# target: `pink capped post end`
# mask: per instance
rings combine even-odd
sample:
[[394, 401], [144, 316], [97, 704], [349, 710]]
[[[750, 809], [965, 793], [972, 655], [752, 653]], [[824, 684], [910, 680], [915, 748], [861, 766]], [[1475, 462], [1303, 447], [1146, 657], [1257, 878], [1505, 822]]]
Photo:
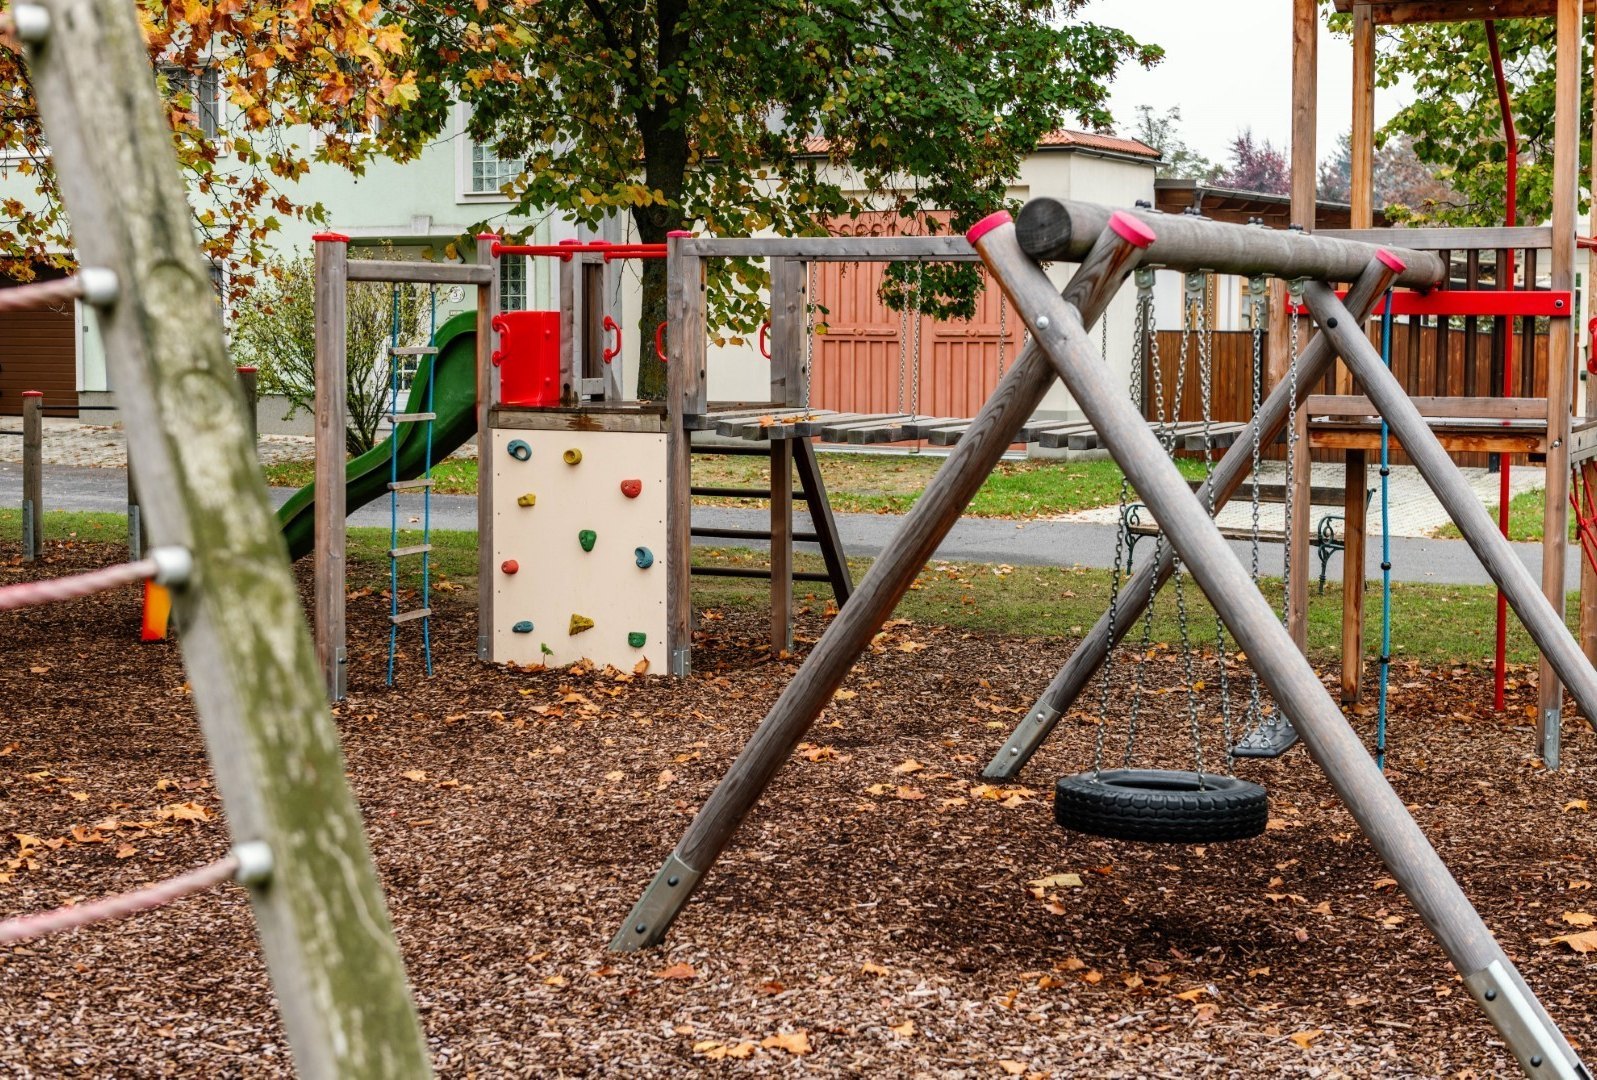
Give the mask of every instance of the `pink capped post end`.
[[985, 235], [1001, 225], [1012, 223], [1012, 216], [1006, 211], [998, 211], [981, 219], [967, 231], [966, 238], [973, 246]]
[[1377, 251], [1376, 258], [1395, 273], [1402, 273], [1406, 268], [1406, 264], [1393, 253], [1383, 248]]
[[1123, 240], [1140, 249], [1148, 248], [1157, 239], [1154, 231], [1143, 221], [1122, 211], [1114, 211], [1109, 220], [1109, 227]]
[[671, 230], [666, 234], [668, 238], [691, 238], [694, 234], [689, 230]]

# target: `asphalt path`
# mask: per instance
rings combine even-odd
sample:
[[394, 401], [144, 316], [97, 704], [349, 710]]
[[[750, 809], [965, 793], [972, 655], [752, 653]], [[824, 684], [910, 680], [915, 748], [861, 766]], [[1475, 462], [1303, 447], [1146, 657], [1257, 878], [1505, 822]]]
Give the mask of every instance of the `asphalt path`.
[[[1108, 567], [1113, 564], [1116, 529], [1112, 526], [1045, 520], [1019, 521], [963, 517], [937, 549], [936, 557], [947, 561], [1021, 565]], [[1394, 537], [1391, 543], [1394, 581], [1490, 585], [1490, 579], [1464, 541]], [[125, 511], [127, 477], [123, 469], [46, 466], [44, 478], [45, 510]], [[841, 514], [836, 516], [846, 551], [852, 556], [875, 556], [883, 550], [902, 522], [898, 515]], [[476, 528], [476, 499], [472, 496], [434, 495], [432, 501], [433, 526], [438, 529], [470, 531]], [[693, 519], [700, 525], [757, 528], [769, 521], [763, 509], [697, 507]], [[21, 464], [0, 462], [0, 506], [20, 505]], [[348, 519], [352, 526], [387, 526], [390, 518], [386, 503], [378, 502], [356, 510]], [[1280, 575], [1282, 545], [1262, 543], [1259, 563], [1264, 574]], [[1542, 548], [1538, 543], [1513, 544], [1516, 553], [1539, 581]], [[1571, 591], [1578, 586], [1580, 552], [1572, 545], [1566, 563], [1566, 580]], [[1372, 538], [1366, 569], [1368, 578], [1379, 579], [1379, 538]], [[1329, 580], [1340, 580], [1342, 557], [1338, 552], [1329, 562]], [[1249, 545], [1243, 541], [1229, 542], [1246, 566], [1249, 560]], [[1151, 556], [1154, 541], [1145, 538], [1138, 546], [1138, 559]], [[274, 506], [286, 501], [293, 491], [269, 489]], [[729, 547], [728, 543], [700, 540], [699, 547]], [[811, 526], [802, 512], [795, 526], [802, 531]], [[736, 546], [760, 548], [762, 543], [738, 541]], [[1311, 552], [1311, 572], [1318, 575], [1318, 561]], [[814, 545], [798, 544], [798, 550], [814, 550]]]

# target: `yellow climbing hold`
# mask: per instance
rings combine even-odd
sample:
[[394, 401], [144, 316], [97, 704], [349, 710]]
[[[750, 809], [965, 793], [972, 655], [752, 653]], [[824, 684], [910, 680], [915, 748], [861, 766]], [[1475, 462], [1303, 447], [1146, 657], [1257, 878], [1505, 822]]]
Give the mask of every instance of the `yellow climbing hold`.
[[571, 614], [568, 636], [574, 636], [594, 627], [594, 620], [585, 616], [578, 614]]
[[517, 504], [522, 507], [530, 508], [535, 506], [537, 496], [533, 493], [527, 493], [517, 497]]
[[581, 449], [572, 448], [564, 451], [562, 457], [566, 464], [574, 466], [580, 463], [583, 457]]

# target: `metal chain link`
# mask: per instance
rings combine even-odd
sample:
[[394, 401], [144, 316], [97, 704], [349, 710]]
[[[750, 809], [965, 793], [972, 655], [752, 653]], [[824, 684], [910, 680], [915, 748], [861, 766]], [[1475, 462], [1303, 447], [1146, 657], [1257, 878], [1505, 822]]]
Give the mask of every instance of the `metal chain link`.
[[[1260, 575], [1261, 495], [1260, 471], [1262, 454], [1259, 416], [1262, 405], [1264, 321], [1267, 311], [1267, 280], [1257, 277], [1249, 281], [1252, 331], [1251, 413], [1253, 419], [1251, 451], [1251, 578], [1256, 589]], [[1250, 664], [1251, 677], [1247, 721], [1250, 728], [1261, 720], [1261, 685], [1256, 667]]]
[[1297, 415], [1299, 390], [1298, 379], [1299, 307], [1302, 301], [1304, 282], [1300, 279], [1289, 283], [1288, 298], [1290, 306], [1288, 379], [1289, 397], [1283, 531], [1284, 542], [1282, 622], [1289, 623], [1291, 602], [1295, 483], [1294, 482], [1298, 437]]
[[[923, 317], [918, 301], [913, 313], [914, 324], [911, 375], [912, 380], [909, 407], [910, 414], [918, 415], [918, 409], [920, 386], [921, 360], [922, 360], [921, 346]], [[917, 440], [914, 452], [919, 452], [919, 440]]]
[[1007, 296], [1000, 290], [999, 303], [997, 366], [997, 379], [1001, 381], [1004, 374], [1006, 357], [1007, 333]]
[[[1213, 387], [1213, 321], [1200, 313], [1203, 328], [1199, 340], [1199, 365], [1203, 443], [1203, 461], [1205, 480], [1210, 481], [1206, 497], [1206, 508], [1211, 519], [1216, 515], [1216, 500], [1212, 483], [1214, 468], [1212, 431], [1213, 423], [1212, 391]], [[1225, 623], [1216, 610], [1214, 620], [1223, 747], [1231, 746], [1231, 713]], [[1203, 300], [1209, 312], [1214, 311], [1216, 281], [1213, 275], [1207, 275]]]
[[[1201, 780], [1204, 767], [1195, 670], [1183, 574], [1178, 560], [1174, 579], [1178, 626], [1186, 694], [1188, 719], [1196, 770]], [[1181, 355], [1182, 369], [1179, 378], [1174, 416], [1178, 418], [1182, 396], [1179, 388], [1184, 381], [1189, 338], [1197, 338], [1200, 358], [1203, 350], [1206, 283], [1203, 274], [1190, 272], [1186, 278]], [[1175, 425], [1173, 421], [1167, 452], [1174, 458], [1174, 437]]]
[[909, 309], [906, 305], [900, 312], [900, 329], [897, 359], [897, 377], [895, 403], [895, 411], [902, 413], [904, 400], [906, 364], [906, 354], [909, 331]]
[[[1130, 489], [1129, 479], [1123, 472], [1119, 494], [1119, 510], [1107, 618], [1108, 645], [1099, 675], [1099, 703], [1097, 728], [1094, 745], [1093, 770], [1095, 778], [1101, 773], [1111, 692], [1110, 675], [1116, 651], [1116, 625], [1125, 551], [1128, 547], [1129, 525], [1126, 519]], [[1138, 269], [1136, 278], [1137, 294], [1134, 322], [1133, 356], [1129, 392], [1132, 401], [1140, 405], [1145, 342], [1153, 313], [1152, 270]]]

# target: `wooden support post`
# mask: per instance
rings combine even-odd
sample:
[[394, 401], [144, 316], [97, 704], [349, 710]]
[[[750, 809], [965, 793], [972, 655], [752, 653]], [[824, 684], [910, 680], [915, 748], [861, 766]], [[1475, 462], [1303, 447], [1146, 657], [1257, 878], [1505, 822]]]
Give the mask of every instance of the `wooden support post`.
[[153, 544], [188, 549], [193, 571], [173, 592], [185, 667], [233, 842], [264, 843], [272, 856], [269, 876], [250, 882], [250, 902], [296, 1070], [301, 1076], [354, 1078], [427, 1077], [432, 1068], [343, 761], [323, 690], [320, 669], [255, 454], [249, 452], [235, 370], [226, 355], [211, 279], [194, 240], [192, 212], [171, 149], [171, 132], [134, 6], [128, 0], [47, 0], [49, 36], [26, 47], [29, 74], [81, 264], [114, 272], [118, 296], [97, 312]]
[[684, 241], [692, 238], [690, 232], [673, 231], [667, 238], [667, 383], [668, 430], [667, 435], [667, 650], [671, 675], [684, 678], [690, 673], [692, 616], [691, 589], [691, 436], [693, 417], [703, 413], [702, 392], [707, 330], [706, 294], [702, 259], [684, 252]]
[[805, 502], [822, 553], [838, 609], [847, 602], [854, 588], [841, 539], [818, 462], [814, 443], [808, 439], [794, 440], [793, 457], [800, 484], [805, 494]]
[[801, 259], [773, 258], [771, 262], [771, 315], [769, 335], [770, 361], [770, 401], [790, 407], [800, 407], [803, 402], [803, 366], [806, 348], [807, 278], [808, 264]]
[[793, 439], [775, 439], [770, 441], [770, 586], [770, 637], [773, 656], [789, 650], [792, 642], [793, 570], [793, 501], [792, 497]]
[[[1121, 589], [1114, 620], [1107, 610], [1078, 645], [1025, 717], [1018, 723], [982, 774], [987, 779], [1014, 779], [1046, 739], [1108, 657], [1110, 649], [1132, 628], [1172, 572], [1176, 558], [1168, 545], [1160, 545], [1158, 559], [1142, 563]], [[1213, 505], [1218, 509], [1230, 500], [1250, 471], [1254, 427], [1258, 428], [1260, 445], [1271, 445], [1287, 425], [1290, 384], [1280, 381], [1222, 457], [1198, 495], [1207, 507], [1213, 491]], [[1367, 318], [1393, 277], [1389, 268], [1373, 258], [1348, 295], [1347, 306], [1362, 318]], [[1337, 359], [1327, 336], [1313, 332], [1300, 360], [1300, 378], [1308, 386], [1316, 385]]]
[[23, 511], [22, 517], [23, 527], [22, 547], [24, 561], [32, 562], [42, 554], [43, 544], [42, 419], [43, 393], [39, 391], [23, 391], [23, 470], [22, 489]]
[[316, 651], [329, 697], [335, 702], [345, 697], [347, 685], [346, 630], [346, 438], [347, 368], [346, 345], [347, 319], [347, 237], [334, 233], [319, 233], [314, 238], [314, 289], [315, 381], [314, 434], [315, 474], [314, 547], [314, 632]]
[[[1349, 449], [1346, 453], [1344, 490], [1344, 523], [1341, 700], [1346, 704], [1356, 703], [1360, 697], [1364, 659], [1364, 613], [1367, 524], [1367, 472], [1366, 451]], [[1310, 519], [1305, 515], [1304, 524]]]
[[476, 320], [478, 488], [477, 502], [478, 592], [478, 658], [491, 661], [495, 613], [494, 598], [496, 568], [493, 559], [493, 444], [490, 417], [499, 397], [499, 367], [494, 361], [499, 345], [495, 324], [500, 310], [500, 262], [492, 247], [499, 238], [488, 232], [477, 236], [476, 263], [489, 269], [488, 282], [478, 287]]
[[146, 539], [141, 510], [139, 504], [136, 474], [131, 456], [126, 460], [126, 515], [128, 538], [128, 548], [130, 561], [142, 558]]
[[258, 441], [258, 368], [245, 365], [237, 368], [240, 391], [244, 401], [247, 425], [247, 435], [253, 447]]
[[[980, 237], [975, 244], [1081, 409], [1126, 474], [1282, 709], [1291, 717], [1316, 762], [1501, 1035], [1529, 1074], [1556, 1059], [1569, 1075], [1580, 1060], [1529, 990], [1323, 686], [1317, 674], [1286, 634], [1273, 611], [1142, 417], [1108, 376], [1078, 314], [1054, 292], [1042, 270], [1023, 255], [1012, 230], [999, 227]], [[1509, 985], [1521, 995], [1526, 1007], [1510, 1012], [1495, 1004]], [[1370, 347], [1359, 326], [1344, 311], [1345, 331]], [[1485, 524], [1485, 514], [1476, 501], [1475, 509]], [[1350, 345], [1338, 340], [1345, 356]]]
[[[1310, 570], [1309, 557], [1312, 522], [1311, 499], [1311, 474], [1312, 460], [1308, 440], [1308, 412], [1301, 404], [1296, 415], [1296, 448], [1288, 481], [1293, 490], [1293, 515], [1290, 534], [1286, 540], [1286, 555], [1290, 568], [1286, 605], [1288, 631], [1301, 652], [1307, 652], [1307, 636]], [[1311, 388], [1303, 385], [1300, 370], [1299, 393], [1305, 398]]]
[[565, 406], [575, 406], [580, 399], [580, 385], [585, 332], [585, 322], [583, 314], [584, 280], [581, 264], [576, 255], [561, 258], [558, 264], [558, 298], [560, 317], [560, 359], [561, 403]]
[[[835, 692], [858, 657], [888, 617], [1056, 379], [1034, 342], [1028, 345], [982, 407], [969, 429], [905, 518], [894, 537], [808, 656], [725, 776], [699, 810], [676, 847], [611, 942], [613, 950], [637, 950], [658, 944], [701, 880]], [[1138, 255], [1134, 247], [1107, 230], [1065, 289], [1088, 323], [1100, 316]]]
[[[1583, 5], [1581, 0], [1558, 0], [1555, 48], [1555, 110], [1553, 154], [1552, 248], [1550, 252], [1550, 289], [1569, 290], [1573, 287], [1581, 125], [1581, 75], [1583, 51]], [[1568, 443], [1571, 424], [1574, 365], [1574, 326], [1572, 318], [1549, 319], [1547, 391], [1548, 412], [1543, 535], [1542, 589], [1561, 621], [1565, 608], [1565, 578], [1570, 484]], [[1539, 664], [1537, 728], [1537, 751], [1549, 769], [1559, 768], [1562, 689], [1545, 649]], [[1585, 708], [1588, 719], [1597, 722], [1597, 715]]]
[[1305, 293], [1316, 320], [1330, 336], [1378, 412], [1387, 420], [1393, 438], [1404, 449], [1519, 617], [1556, 678], [1567, 683], [1583, 715], [1597, 731], [1597, 672], [1585, 659], [1563, 620], [1563, 604], [1543, 595], [1528, 569], [1524, 566], [1399, 383], [1383, 363], [1378, 352], [1328, 286], [1314, 282]]

